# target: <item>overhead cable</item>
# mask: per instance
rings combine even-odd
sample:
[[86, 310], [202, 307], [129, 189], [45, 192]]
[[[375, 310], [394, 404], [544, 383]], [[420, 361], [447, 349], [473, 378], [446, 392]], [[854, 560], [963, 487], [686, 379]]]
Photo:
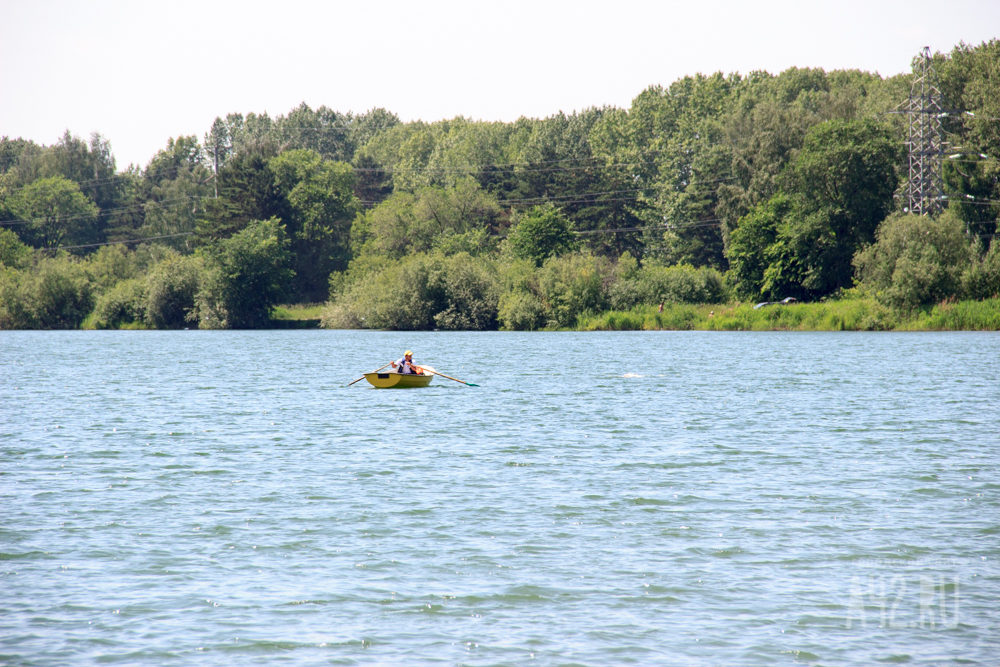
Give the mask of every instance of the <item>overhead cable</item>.
[[194, 235], [194, 232], [187, 232], [185, 233], [180, 233], [165, 235], [120, 241], [70, 246], [61, 246], [49, 248], [42, 248], [45, 250], [56, 250], [75, 249], [126, 244], [137, 243], [146, 241]]
[[[211, 196], [188, 196], [163, 200], [159, 202], [153, 201], [128, 206], [106, 209], [100, 211], [94, 214], [80, 214], [69, 216], [55, 216], [55, 219], [61, 221], [85, 218], [99, 218], [113, 212], [127, 210], [134, 210], [147, 207], [154, 209], [159, 208], [171, 208], [177, 206], [184, 205], [182, 203], [172, 204], [168, 206], [162, 206], [163, 203], [173, 201], [188, 201], [200, 199], [211, 199]], [[9, 225], [26, 224], [30, 224], [38, 222], [45, 222], [49, 218], [36, 218], [27, 220], [19, 220], [13, 219], [0, 221], [0, 224]]]

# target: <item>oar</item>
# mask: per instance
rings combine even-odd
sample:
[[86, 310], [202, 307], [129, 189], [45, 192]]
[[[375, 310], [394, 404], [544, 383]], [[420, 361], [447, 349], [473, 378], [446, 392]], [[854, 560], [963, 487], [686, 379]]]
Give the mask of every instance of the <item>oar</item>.
[[[390, 365], [393, 362], [390, 362], [385, 365], [374, 371], [372, 371], [376, 373]], [[358, 382], [363, 379], [364, 379], [364, 375], [360, 378], [359, 378], [352, 382], [347, 385], [348, 387]]]
[[424, 367], [424, 372], [429, 372], [460, 383], [472, 387], [478, 387], [481, 385], [466, 382], [443, 374], [432, 369]]

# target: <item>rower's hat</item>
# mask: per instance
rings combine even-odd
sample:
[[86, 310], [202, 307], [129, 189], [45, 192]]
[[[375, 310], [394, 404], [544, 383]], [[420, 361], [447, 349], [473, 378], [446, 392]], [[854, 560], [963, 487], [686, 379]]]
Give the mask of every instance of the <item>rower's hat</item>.
[[405, 356], [412, 356], [412, 354], [413, 354], [411, 350], [407, 350], [404, 355]]

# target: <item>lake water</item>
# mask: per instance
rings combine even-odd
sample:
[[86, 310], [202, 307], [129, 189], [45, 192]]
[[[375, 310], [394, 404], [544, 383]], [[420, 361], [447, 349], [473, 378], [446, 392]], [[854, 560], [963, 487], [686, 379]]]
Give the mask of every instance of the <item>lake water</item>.
[[[1000, 664], [1000, 335], [970, 333], [403, 333], [318, 331], [192, 332], [2, 332], [0, 344], [0, 663], [16, 665], [134, 664], [139, 665], [723, 665]], [[438, 377], [427, 390], [380, 390], [347, 383], [408, 349], [440, 371], [482, 386], [473, 389]]]

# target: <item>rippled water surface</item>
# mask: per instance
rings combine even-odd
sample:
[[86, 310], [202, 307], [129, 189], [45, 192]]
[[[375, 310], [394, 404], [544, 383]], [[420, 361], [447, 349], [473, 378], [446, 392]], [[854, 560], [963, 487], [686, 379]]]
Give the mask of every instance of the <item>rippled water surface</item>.
[[[275, 331], [267, 332], [4, 332], [0, 342], [0, 664], [51, 665], [385, 664], [564, 665], [1000, 664], [1000, 336], [991, 334], [576, 333], [496, 334]], [[437, 377], [427, 390], [380, 390], [346, 383], [409, 348], [440, 371], [482, 385], [474, 389]]]

